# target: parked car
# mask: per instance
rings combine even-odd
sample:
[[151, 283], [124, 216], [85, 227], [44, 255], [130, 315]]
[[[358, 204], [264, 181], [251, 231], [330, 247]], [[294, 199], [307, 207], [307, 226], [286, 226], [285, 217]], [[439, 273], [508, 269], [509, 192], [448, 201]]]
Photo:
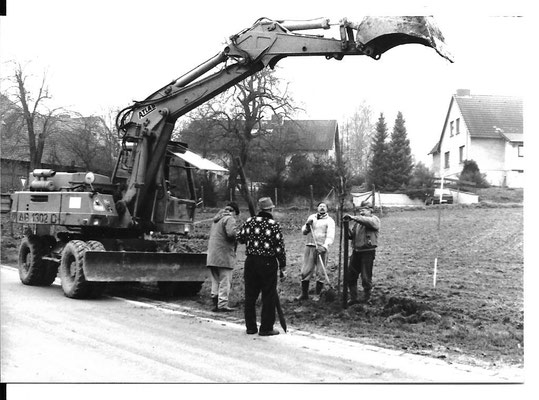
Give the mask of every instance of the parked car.
[[442, 193], [442, 197], [441, 202], [443, 204], [453, 204], [453, 196], [450, 190], [448, 189], [442, 189], [444, 190], [437, 188], [439, 189], [434, 189], [433, 193], [429, 194], [426, 199], [425, 202], [426, 205], [439, 204], [440, 204], [440, 193]]

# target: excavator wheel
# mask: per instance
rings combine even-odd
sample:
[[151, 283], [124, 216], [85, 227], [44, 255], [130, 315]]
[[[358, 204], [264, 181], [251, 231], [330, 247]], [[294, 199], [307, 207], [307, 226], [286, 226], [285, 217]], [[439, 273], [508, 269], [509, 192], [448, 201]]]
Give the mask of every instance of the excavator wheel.
[[75, 299], [82, 299], [90, 297], [92, 290], [92, 286], [90, 282], [86, 281], [83, 270], [84, 254], [88, 249], [87, 245], [84, 241], [78, 240], [72, 240], [67, 243], [62, 253], [62, 255], [59, 270], [63, 292], [67, 297]]
[[33, 234], [24, 237], [21, 242], [19, 249], [18, 266], [20, 280], [23, 284], [33, 286], [42, 286], [44, 272], [47, 268], [47, 263], [42, 258], [46, 253], [47, 249], [44, 241], [38, 236]]

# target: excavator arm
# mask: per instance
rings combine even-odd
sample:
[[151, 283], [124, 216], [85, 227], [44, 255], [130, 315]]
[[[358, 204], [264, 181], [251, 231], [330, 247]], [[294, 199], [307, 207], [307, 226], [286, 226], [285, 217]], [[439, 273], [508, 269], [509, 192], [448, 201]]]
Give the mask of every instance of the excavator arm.
[[[431, 17], [416, 16], [412, 17], [366, 17], [359, 25], [344, 19], [338, 23], [341, 38], [327, 38], [317, 34], [297, 33], [304, 30], [317, 31], [329, 29], [332, 25], [327, 18], [307, 21], [279, 21], [261, 18], [250, 27], [232, 36], [223, 50], [188, 73], [160, 89], [144, 100], [135, 103], [121, 112], [118, 117], [118, 128], [123, 134], [124, 142], [129, 142], [133, 145], [131, 174], [128, 178], [120, 209], [124, 210], [140, 220], [150, 219], [153, 206], [150, 202], [163, 164], [175, 122], [180, 117], [236, 84], [266, 67], [274, 68], [278, 61], [286, 57], [317, 56], [339, 60], [348, 55], [365, 55], [378, 60], [385, 51], [402, 44], [417, 43], [433, 48], [443, 57], [452, 62], [452, 57], [445, 48], [444, 38]], [[211, 72], [217, 67], [222, 65], [221, 69]]]

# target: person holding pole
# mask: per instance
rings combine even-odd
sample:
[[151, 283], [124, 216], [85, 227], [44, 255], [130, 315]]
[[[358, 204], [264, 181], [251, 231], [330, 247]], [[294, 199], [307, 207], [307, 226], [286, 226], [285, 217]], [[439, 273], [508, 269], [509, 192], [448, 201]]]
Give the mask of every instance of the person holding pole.
[[[272, 200], [268, 197], [263, 197], [258, 200], [258, 214], [247, 219], [245, 223], [241, 226], [236, 236], [238, 242], [246, 245], [246, 257], [244, 267], [245, 299], [244, 314], [247, 334], [258, 334], [262, 336], [269, 336], [278, 335], [279, 331], [274, 329], [277, 295], [277, 275], [278, 269], [284, 277], [286, 266], [286, 255], [283, 234], [279, 223], [274, 220], [271, 213], [274, 207]], [[258, 330], [256, 314], [256, 302], [260, 292], [262, 296], [262, 301], [260, 331]]]
[[344, 221], [354, 221], [355, 223], [349, 230], [349, 237], [352, 243], [353, 251], [350, 260], [347, 277], [347, 282], [350, 295], [350, 299], [347, 303], [348, 306], [359, 303], [358, 296], [357, 282], [360, 274], [364, 295], [363, 301], [369, 304], [372, 290], [372, 273], [376, 250], [378, 243], [378, 236], [381, 224], [379, 218], [372, 214], [372, 207], [370, 202], [364, 200], [360, 205], [359, 212], [360, 216], [343, 215]]
[[334, 243], [335, 229], [335, 221], [327, 214], [328, 208], [326, 203], [320, 202], [317, 206], [317, 213], [310, 215], [305, 223], [302, 227], [302, 233], [307, 236], [307, 239], [304, 253], [303, 264], [301, 271], [301, 295], [296, 298], [298, 300], [308, 300], [309, 296], [310, 279], [316, 280], [315, 294], [319, 296], [323, 289], [324, 281], [323, 269], [327, 262], [329, 246]]

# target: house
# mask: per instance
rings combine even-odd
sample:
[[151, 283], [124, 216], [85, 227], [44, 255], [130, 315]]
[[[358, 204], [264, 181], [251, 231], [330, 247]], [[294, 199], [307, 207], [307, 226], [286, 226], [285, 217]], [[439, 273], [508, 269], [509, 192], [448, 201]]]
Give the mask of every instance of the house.
[[336, 143], [338, 143], [338, 124], [336, 120], [291, 120], [284, 121], [281, 128], [285, 139], [291, 145], [287, 147], [287, 163], [293, 155], [304, 155], [312, 161], [317, 160], [334, 160], [336, 155]]
[[[288, 164], [294, 155], [303, 155], [311, 161], [335, 160], [336, 154], [336, 149], [339, 139], [338, 124], [336, 120], [283, 120], [276, 118], [262, 121], [251, 132], [250, 151], [254, 154], [266, 155], [271, 154], [278, 155], [284, 163]], [[214, 128], [196, 129], [196, 123], [181, 132], [182, 141], [187, 142], [190, 149], [216, 161], [221, 160], [231, 163], [229, 150], [239, 148], [243, 145], [237, 136], [220, 128]], [[255, 176], [257, 171], [251, 171]]]
[[523, 102], [521, 97], [490, 95], [472, 95], [469, 89], [461, 89], [451, 98], [439, 141], [431, 151], [433, 164], [432, 168], [438, 176], [455, 177], [461, 172], [464, 160], [474, 160], [491, 185], [505, 187], [522, 188], [524, 184], [523, 135]]

